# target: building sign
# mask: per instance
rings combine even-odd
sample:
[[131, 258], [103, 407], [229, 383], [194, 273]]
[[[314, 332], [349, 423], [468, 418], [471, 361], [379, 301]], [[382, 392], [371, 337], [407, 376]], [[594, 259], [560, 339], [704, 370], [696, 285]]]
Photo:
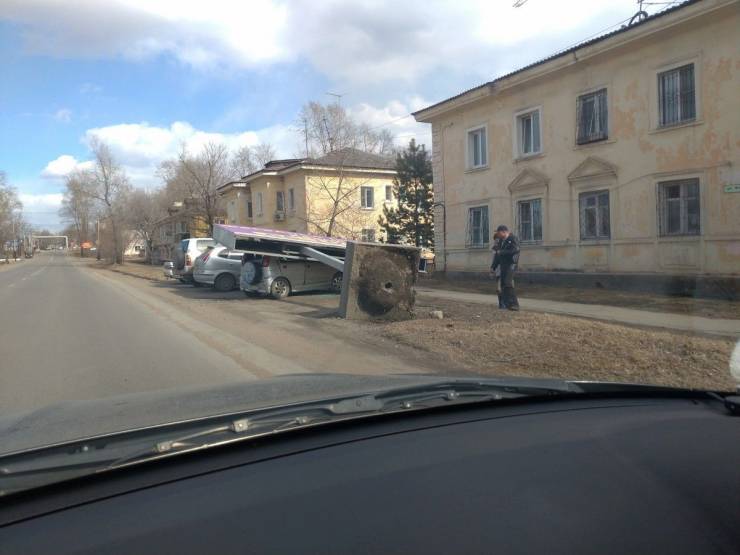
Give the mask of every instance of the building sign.
[[740, 184], [734, 184], [732, 185], [726, 185], [724, 188], [724, 192], [727, 193], [740, 193]]

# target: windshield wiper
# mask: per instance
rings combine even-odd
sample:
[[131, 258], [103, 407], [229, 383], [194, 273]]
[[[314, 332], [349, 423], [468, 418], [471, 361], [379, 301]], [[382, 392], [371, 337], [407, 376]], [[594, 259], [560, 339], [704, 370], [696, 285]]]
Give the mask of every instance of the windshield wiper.
[[0, 456], [0, 496], [6, 495], [77, 477], [103, 472], [175, 455], [233, 443], [331, 423], [379, 415], [400, 413], [444, 406], [495, 401], [524, 397], [574, 393], [579, 391], [567, 382], [552, 381], [544, 385], [530, 385], [527, 380], [471, 380], [461, 379], [386, 390], [374, 393], [251, 410], [246, 412], [113, 434], [19, 453]]

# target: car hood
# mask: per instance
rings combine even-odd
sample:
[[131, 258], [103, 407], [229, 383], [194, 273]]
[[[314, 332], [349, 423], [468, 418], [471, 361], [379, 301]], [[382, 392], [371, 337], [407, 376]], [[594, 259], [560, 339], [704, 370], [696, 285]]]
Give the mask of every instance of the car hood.
[[[334, 374], [296, 374], [267, 379], [228, 383], [216, 386], [159, 390], [93, 400], [67, 401], [24, 413], [0, 416], [0, 454], [8, 453], [116, 432], [248, 410], [335, 397], [357, 395], [408, 386], [446, 382], [452, 379], [470, 379], [480, 382], [480, 378], [464, 378], [434, 375], [410, 375], [365, 376]], [[563, 383], [555, 380], [506, 379], [507, 382], [547, 384]]]

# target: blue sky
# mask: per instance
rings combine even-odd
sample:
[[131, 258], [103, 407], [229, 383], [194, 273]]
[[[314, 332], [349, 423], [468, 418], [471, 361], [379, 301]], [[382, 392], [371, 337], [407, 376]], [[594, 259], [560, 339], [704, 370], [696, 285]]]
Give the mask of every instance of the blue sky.
[[37, 226], [60, 227], [57, 213], [66, 173], [86, 163], [89, 139], [96, 134], [108, 143], [136, 186], [153, 187], [159, 184], [155, 171], [161, 161], [176, 154], [182, 143], [192, 149], [209, 140], [221, 140], [231, 147], [270, 141], [282, 157], [297, 154], [299, 138], [292, 126], [301, 105], [310, 100], [331, 101], [326, 91], [343, 92], [342, 102], [358, 120], [390, 129], [402, 144], [412, 138], [430, 144], [429, 128], [402, 116], [589, 37], [631, 16], [638, 9], [635, 0], [528, 0], [522, 8], [512, 8], [513, 0], [409, 1], [270, 0], [193, 2], [186, 0], [79, 0], [67, 3], [50, 0], [3, 0], [0, 11], [0, 168], [22, 195], [27, 219]]

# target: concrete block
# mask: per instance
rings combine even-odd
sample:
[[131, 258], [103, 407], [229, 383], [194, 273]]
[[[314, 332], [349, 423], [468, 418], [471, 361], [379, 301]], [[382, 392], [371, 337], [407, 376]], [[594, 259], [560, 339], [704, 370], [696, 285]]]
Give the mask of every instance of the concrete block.
[[414, 318], [415, 292], [414, 288], [417, 278], [420, 254], [420, 249], [407, 246], [348, 242], [345, 259], [345, 266], [340, 307], [340, 315], [345, 318], [359, 320], [405, 320]]

